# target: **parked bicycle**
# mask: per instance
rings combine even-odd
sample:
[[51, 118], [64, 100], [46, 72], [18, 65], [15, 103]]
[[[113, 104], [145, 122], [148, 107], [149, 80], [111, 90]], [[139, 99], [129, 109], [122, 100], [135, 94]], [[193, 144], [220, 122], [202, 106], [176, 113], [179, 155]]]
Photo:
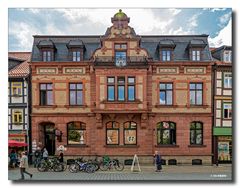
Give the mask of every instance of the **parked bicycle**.
[[52, 158], [49, 158], [46, 160], [43, 159], [38, 165], [37, 167], [38, 171], [42, 172], [50, 170], [52, 170], [56, 172], [60, 172], [66, 170], [67, 166], [68, 165], [64, 162], [59, 162], [58, 158], [56, 157]]
[[104, 171], [113, 169], [114, 168], [118, 171], [122, 171], [124, 168], [124, 164], [122, 163], [117, 159], [110, 159], [108, 160], [103, 160], [103, 162], [101, 166], [100, 165], [100, 169]]
[[76, 173], [80, 171], [86, 172], [89, 173], [94, 173], [96, 170], [96, 166], [93, 164], [89, 163], [85, 161], [83, 161], [83, 158], [79, 158], [77, 159], [76, 159], [74, 163], [69, 165], [69, 168], [68, 168], [71, 173]]

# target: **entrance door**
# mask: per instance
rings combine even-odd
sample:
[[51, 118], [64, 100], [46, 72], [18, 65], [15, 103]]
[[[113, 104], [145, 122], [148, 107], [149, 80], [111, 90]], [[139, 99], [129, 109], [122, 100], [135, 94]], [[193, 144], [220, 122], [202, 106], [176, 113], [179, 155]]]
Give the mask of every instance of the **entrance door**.
[[54, 124], [46, 124], [48, 125], [44, 125], [44, 132], [45, 146], [49, 154], [50, 155], [54, 155], [55, 153], [55, 137]]

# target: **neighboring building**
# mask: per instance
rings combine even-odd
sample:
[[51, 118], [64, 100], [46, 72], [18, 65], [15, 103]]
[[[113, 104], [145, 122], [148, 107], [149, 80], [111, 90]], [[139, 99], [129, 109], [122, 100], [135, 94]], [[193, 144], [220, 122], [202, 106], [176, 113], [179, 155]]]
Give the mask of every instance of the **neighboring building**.
[[9, 139], [18, 141], [29, 144], [31, 139], [30, 132], [31, 123], [29, 118], [30, 108], [30, 80], [29, 76], [30, 72], [29, 64], [31, 53], [29, 52], [9, 52], [8, 56], [9, 62], [9, 67], [11, 67], [8, 73], [8, 130], [8, 135]]
[[212, 55], [216, 62], [213, 68], [214, 74], [214, 120], [213, 135], [214, 141], [213, 139], [214, 151], [214, 163], [218, 162], [221, 163], [232, 162], [232, 46], [223, 46], [216, 49], [212, 50]]
[[37, 145], [41, 147], [46, 146], [51, 155], [56, 154], [56, 148], [63, 144], [66, 149], [65, 156], [82, 155], [104, 155], [117, 156], [127, 160], [137, 154], [142, 162], [151, 163], [154, 151], [159, 150], [167, 164], [182, 163], [196, 163], [211, 164], [212, 156], [212, 70], [213, 62], [206, 35], [152, 36], [140, 36], [128, 25], [130, 18], [120, 10], [112, 19], [113, 26], [109, 27], [104, 36], [34, 36], [31, 64], [32, 81], [32, 136]]

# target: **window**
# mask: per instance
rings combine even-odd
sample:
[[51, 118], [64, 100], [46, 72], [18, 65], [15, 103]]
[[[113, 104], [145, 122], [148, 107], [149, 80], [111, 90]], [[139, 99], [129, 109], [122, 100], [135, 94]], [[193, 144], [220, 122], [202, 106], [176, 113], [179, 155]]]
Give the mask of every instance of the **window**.
[[23, 110], [19, 109], [14, 109], [12, 112], [12, 122], [16, 124], [24, 123], [23, 122]]
[[223, 103], [223, 115], [224, 119], [231, 119], [232, 117], [232, 104], [230, 103]]
[[161, 122], [157, 124], [157, 144], [160, 145], [165, 145], [169, 144], [174, 145], [176, 144], [176, 124], [173, 122]]
[[43, 51], [43, 60], [44, 62], [51, 61], [52, 52], [50, 51]]
[[12, 82], [12, 86], [11, 84], [12, 88], [12, 95], [22, 95], [22, 82]]
[[223, 57], [224, 61], [225, 62], [231, 62], [232, 60], [232, 51], [224, 51], [224, 56], [223, 54], [224, 59]]
[[117, 85], [118, 91], [118, 101], [124, 101], [125, 99], [125, 78], [123, 77], [118, 77], [118, 87]]
[[203, 84], [201, 83], [190, 83], [190, 104], [193, 105], [202, 105], [203, 101], [202, 103], [203, 97]]
[[119, 145], [119, 132], [120, 126], [118, 122], [112, 121], [110, 123], [109, 121], [106, 125], [106, 144], [109, 145]]
[[160, 83], [160, 87], [159, 85], [160, 89], [159, 98], [161, 106], [162, 105], [172, 105], [173, 89], [173, 84], [171, 83]]
[[190, 144], [193, 145], [202, 145], [203, 143], [203, 124], [200, 122], [192, 122], [190, 126]]
[[128, 93], [127, 91], [128, 95], [128, 101], [134, 101], [135, 99], [135, 77], [128, 77], [128, 87], [127, 85], [128, 89]]
[[67, 138], [68, 144], [75, 145], [73, 144], [78, 145], [82, 145], [86, 144], [86, 124], [81, 122], [72, 122], [67, 124], [67, 130], [68, 130], [67, 134]]
[[40, 84], [40, 105], [53, 105], [53, 95], [52, 84], [48, 83], [46, 84]]
[[192, 60], [195, 61], [200, 61], [200, 50], [192, 50]]
[[232, 73], [224, 73], [224, 88], [232, 88]]
[[70, 105], [82, 105], [83, 103], [83, 84], [81, 83], [70, 83], [69, 88], [70, 96], [69, 94], [70, 98]]
[[169, 50], [162, 50], [162, 61], [170, 61], [171, 59], [171, 51]]
[[73, 53], [73, 61], [80, 61], [81, 58], [80, 57], [81, 54], [80, 51], [75, 51], [71, 52]]
[[127, 122], [125, 123], [124, 124], [124, 145], [136, 145], [137, 143], [137, 124], [134, 122]]
[[115, 99], [115, 78], [113, 77], [108, 77], [107, 80], [107, 85], [108, 83], [107, 88], [107, 94], [108, 96], [107, 97], [108, 101], [114, 101]]
[[115, 44], [115, 65], [118, 66], [124, 66], [126, 65], [127, 57], [127, 51], [126, 53], [127, 45], [125, 44]]

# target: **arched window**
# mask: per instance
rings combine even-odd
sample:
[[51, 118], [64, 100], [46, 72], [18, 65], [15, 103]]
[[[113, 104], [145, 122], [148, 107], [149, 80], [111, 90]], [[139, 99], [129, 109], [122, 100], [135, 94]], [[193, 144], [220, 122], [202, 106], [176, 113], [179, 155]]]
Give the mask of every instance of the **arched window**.
[[71, 122], [67, 124], [67, 141], [69, 145], [82, 145], [86, 144], [86, 124], [82, 122]]
[[192, 122], [190, 126], [190, 144], [195, 145], [202, 145], [203, 143], [203, 123], [199, 122]]
[[157, 144], [160, 145], [168, 145], [166, 144], [175, 145], [176, 143], [176, 124], [173, 122], [159, 122], [157, 125]]
[[124, 125], [124, 145], [136, 145], [137, 143], [137, 124], [135, 122], [129, 121], [131, 122], [125, 122]]
[[106, 123], [106, 144], [109, 145], [119, 145], [119, 133], [120, 125], [119, 123], [114, 121], [109, 121], [111, 122]]

